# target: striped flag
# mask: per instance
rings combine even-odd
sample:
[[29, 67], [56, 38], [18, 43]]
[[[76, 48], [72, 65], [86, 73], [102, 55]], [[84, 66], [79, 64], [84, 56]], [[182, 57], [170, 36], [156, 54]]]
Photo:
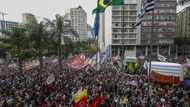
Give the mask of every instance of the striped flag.
[[142, 19], [139, 19], [137, 23], [134, 25], [135, 27], [138, 26], [142, 23]]
[[147, 13], [154, 10], [155, 6], [154, 0], [146, 0], [143, 6], [138, 15], [139, 20], [138, 21], [134, 26], [136, 27], [140, 25], [142, 22], [142, 18], [144, 17], [145, 13]]
[[159, 61], [164, 62], [168, 59], [162, 55], [158, 53], [157, 56]]
[[149, 12], [153, 10], [154, 10], [154, 4], [155, 6], [154, 1], [155, 0], [147, 0], [147, 1], [144, 6], [145, 12]]
[[91, 65], [92, 66], [96, 65], [96, 54], [91, 57], [87, 58], [86, 63], [87, 64]]

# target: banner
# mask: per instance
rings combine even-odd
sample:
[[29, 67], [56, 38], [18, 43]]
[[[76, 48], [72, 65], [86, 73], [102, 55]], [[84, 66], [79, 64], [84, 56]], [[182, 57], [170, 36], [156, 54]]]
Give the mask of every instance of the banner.
[[159, 61], [163, 62], [167, 62], [166, 61], [167, 58], [163, 56], [158, 53], [157, 56]]
[[190, 67], [190, 59], [186, 58], [187, 66]]
[[148, 70], [149, 66], [148, 64], [149, 64], [146, 60], [143, 65], [143, 68], [146, 70]]
[[108, 60], [110, 52], [109, 54], [109, 48], [106, 48], [100, 52], [100, 61], [99, 59], [100, 63], [101, 64], [102, 64], [107, 60]]
[[49, 76], [48, 77], [46, 81], [47, 84], [50, 84], [54, 82], [55, 80], [55, 78], [53, 74], [52, 74]]
[[96, 55], [91, 56], [93, 57], [87, 58], [85, 63], [91, 65], [92, 66], [96, 65], [96, 59], [97, 55], [95, 54]]
[[73, 70], [79, 70], [87, 66], [88, 64], [86, 62], [86, 58], [84, 54], [80, 54], [78, 55], [77, 55], [72, 58], [68, 61], [66, 62], [67, 66]]
[[152, 71], [150, 76], [152, 80], [162, 83], [179, 83], [180, 81], [180, 77], [168, 75], [164, 75], [160, 73], [153, 71]]

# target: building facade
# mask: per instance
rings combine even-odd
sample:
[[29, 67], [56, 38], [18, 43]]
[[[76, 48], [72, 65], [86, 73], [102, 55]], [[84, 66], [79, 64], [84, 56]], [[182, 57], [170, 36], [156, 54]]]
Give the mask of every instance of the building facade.
[[[11, 21], [8, 21], [0, 20], [0, 30], [11, 30], [11, 28], [16, 27], [20, 26], [19, 25], [19, 23]], [[1, 38], [3, 36], [1, 32], [0, 35]]]
[[80, 41], [79, 40], [79, 36], [77, 32], [78, 31], [76, 31], [72, 28], [71, 21], [71, 16], [69, 12], [65, 13], [65, 15], [63, 17], [64, 22], [64, 26], [68, 26], [64, 29], [68, 31], [64, 33], [64, 36], [66, 36], [72, 40], [74, 42]]
[[123, 52], [126, 58], [126, 56], [136, 56], [136, 49], [139, 44], [140, 46], [140, 28], [134, 28], [134, 26], [137, 21], [137, 13], [139, 8], [140, 10], [140, 0], [125, 0], [125, 4], [122, 6], [112, 6], [112, 44], [111, 46], [112, 56], [117, 56], [117, 55], [121, 56]]
[[187, 7], [185, 8], [181, 11], [177, 13], [177, 36], [188, 37], [190, 38], [190, 7]]
[[[190, 38], [190, 6], [188, 7], [186, 7], [179, 11], [178, 10], [177, 17], [177, 36], [180, 37], [186, 38]], [[179, 47], [178, 50], [178, 54], [182, 54], [183, 52], [183, 50], [186, 54], [190, 54], [190, 44], [182, 48], [186, 48], [184, 49], [183, 49]], [[190, 5], [190, 2], [189, 3]]]
[[0, 29], [3, 30], [1, 29], [9, 30], [14, 27], [18, 27], [19, 23], [11, 21], [6, 21], [0, 20]]
[[74, 30], [78, 32], [77, 33], [79, 34], [79, 36], [80, 41], [86, 41], [88, 39], [87, 28], [87, 14], [84, 9], [80, 6], [76, 8], [71, 8], [70, 11], [71, 21], [71, 25]]
[[[0, 30], [10, 30], [14, 27], [18, 27], [19, 25], [19, 23], [11, 21], [0, 20]], [[5, 51], [6, 50], [1, 47], [0, 48], [0, 61], [1, 59], [1, 58], [5, 58], [6, 54]], [[4, 34], [3, 35], [0, 31], [0, 38], [4, 38], [5, 37]], [[2, 44], [0, 41], [0, 46]]]
[[[150, 53], [150, 49], [149, 44], [151, 43], [153, 46], [153, 51], [152, 55], [156, 57], [158, 53], [166, 56], [170, 56], [172, 50], [171, 50], [174, 43], [174, 39], [176, 36], [176, 0], [154, 0], [155, 2], [154, 17], [152, 12], [146, 13], [143, 19], [143, 21], [141, 25], [141, 44], [139, 47], [137, 54], [139, 55], [141, 55], [139, 54], [148, 56], [148, 53]], [[153, 15], [154, 22], [152, 25], [152, 17]], [[151, 32], [152, 30], [153, 27], [153, 33]]]
[[29, 13], [23, 13], [22, 16], [22, 23], [25, 24], [36, 24], [37, 22], [37, 20], [33, 14]]

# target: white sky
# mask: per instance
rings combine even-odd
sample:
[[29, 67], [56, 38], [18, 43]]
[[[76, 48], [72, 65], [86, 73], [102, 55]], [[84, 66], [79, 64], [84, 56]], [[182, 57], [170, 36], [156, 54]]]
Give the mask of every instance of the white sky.
[[[73, 7], [77, 7], [80, 5], [84, 8], [88, 15], [88, 23], [91, 24], [93, 23], [93, 17], [91, 13], [92, 9], [96, 7], [96, 1], [98, 0], [0, 0], [0, 11], [3, 12], [4, 12], [8, 14], [4, 17], [8, 20], [11, 20], [20, 22], [22, 21], [21, 14], [27, 12], [27, 13], [31, 13], [37, 16], [41, 16], [46, 17], [51, 19], [54, 18], [55, 14], [58, 13], [62, 15], [71, 8]], [[2, 18], [1, 16], [0, 18]]]
[[[5, 20], [21, 22], [22, 21], [22, 17], [21, 14], [24, 13], [31, 13], [35, 15], [35, 16], [46, 17], [54, 20], [55, 14], [59, 13], [58, 14], [64, 15], [65, 12], [69, 11], [70, 8], [77, 7], [80, 5], [82, 6], [87, 13], [87, 23], [93, 26], [94, 20], [95, 15], [92, 15], [92, 10], [96, 7], [97, 1], [98, 0], [0, 0], [0, 12], [4, 12], [8, 14], [5, 16]], [[106, 35], [107, 45], [110, 44], [111, 40], [111, 8], [108, 8], [106, 11], [106, 17], [105, 15], [106, 21]], [[40, 20], [42, 19], [38, 18], [36, 19]], [[2, 19], [1, 15], [0, 18], [1, 19]]]

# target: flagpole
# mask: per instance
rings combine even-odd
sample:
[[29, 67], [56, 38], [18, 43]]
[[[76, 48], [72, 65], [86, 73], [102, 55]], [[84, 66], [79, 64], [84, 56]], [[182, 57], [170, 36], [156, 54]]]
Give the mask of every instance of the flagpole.
[[100, 57], [99, 59], [100, 55], [100, 51], [105, 47], [105, 13], [103, 12], [98, 13], [99, 15], [99, 30], [97, 38], [97, 50], [98, 48], [97, 57], [97, 61], [96, 59], [97, 63], [96, 61], [98, 71], [100, 67], [99, 63]]
[[[124, 59], [124, 52], [125, 54], [124, 49], [124, 39], [123, 41], [124, 37], [124, 23], [125, 19], [124, 21], [125, 15], [124, 17], [125, 13], [124, 15], [125, 4], [121, 5], [122, 7], [122, 17], [123, 15], [122, 20], [122, 43], [121, 56], [122, 60], [121, 58], [121, 67], [120, 72], [123, 72], [124, 70], [124, 63], [123, 65]], [[118, 71], [117, 78], [117, 86], [116, 95], [118, 95], [119, 91], [118, 89], [119, 85], [119, 73]]]
[[154, 10], [153, 8], [152, 15], [152, 22], [151, 33], [149, 45], [150, 47], [149, 61], [149, 65], [148, 76], [148, 85], [149, 83], [148, 88], [148, 103], [150, 106], [150, 79], [151, 67], [152, 53], [152, 46], [153, 48], [152, 43], [153, 43], [152, 40], [153, 35], [154, 31], [153, 32], [154, 26], [153, 28], [154, 24]]
[[121, 72], [123, 72], [124, 68], [124, 63], [123, 65], [124, 59], [124, 55], [125, 51], [124, 46], [124, 25], [125, 21], [124, 23], [125, 19], [124, 21], [125, 15], [124, 17], [125, 13], [124, 15], [124, 10], [125, 4], [123, 4], [122, 7], [122, 17], [123, 15], [122, 20], [122, 65]]
[[[96, 67], [98, 71], [98, 59], [99, 47], [99, 40], [97, 35], [96, 42], [96, 47], [97, 51], [96, 56]], [[99, 13], [98, 12], [98, 14], [99, 14]]]

